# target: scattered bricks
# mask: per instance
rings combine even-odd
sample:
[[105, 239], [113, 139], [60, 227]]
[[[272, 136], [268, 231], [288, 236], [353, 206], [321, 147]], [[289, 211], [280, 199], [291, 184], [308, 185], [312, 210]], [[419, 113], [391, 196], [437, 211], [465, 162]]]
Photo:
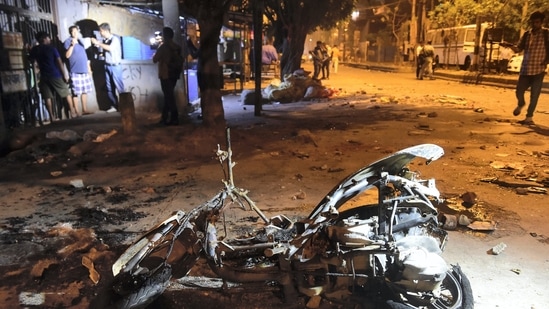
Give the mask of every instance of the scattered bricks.
[[516, 188], [515, 190], [516, 194], [521, 195], [527, 195], [528, 193], [528, 189], [526, 188]]
[[459, 225], [466, 226], [467, 226], [473, 222], [465, 215], [461, 214], [458, 219], [458, 221]]
[[291, 199], [294, 200], [302, 200], [306, 198], [306, 193], [300, 190], [299, 192], [293, 195]]
[[475, 193], [473, 192], [467, 192], [463, 194], [459, 197], [463, 200], [463, 206], [464, 206], [468, 208], [472, 207], [475, 203], [476, 204], [477, 197]]
[[455, 230], [457, 227], [457, 218], [455, 215], [443, 214], [442, 218], [443, 228], [443, 229], [448, 230]]

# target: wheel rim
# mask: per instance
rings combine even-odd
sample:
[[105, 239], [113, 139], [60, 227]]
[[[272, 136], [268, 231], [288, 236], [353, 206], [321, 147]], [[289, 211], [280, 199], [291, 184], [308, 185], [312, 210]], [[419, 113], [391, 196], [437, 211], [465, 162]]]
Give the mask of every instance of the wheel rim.
[[446, 273], [446, 276], [442, 283], [441, 288], [441, 296], [434, 302], [433, 307], [439, 309], [456, 309], [461, 307], [462, 301], [462, 297], [461, 286], [458, 280], [451, 271]]

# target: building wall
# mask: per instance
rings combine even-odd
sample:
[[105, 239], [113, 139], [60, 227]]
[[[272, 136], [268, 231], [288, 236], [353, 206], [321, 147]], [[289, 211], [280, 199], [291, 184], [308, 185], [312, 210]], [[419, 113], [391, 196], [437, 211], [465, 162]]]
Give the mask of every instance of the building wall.
[[[59, 37], [63, 41], [69, 37], [68, 28], [77, 22], [83, 20], [94, 21], [98, 24], [105, 22], [110, 24], [112, 33], [121, 36], [132, 36], [148, 46], [150, 38], [154, 36], [154, 32], [163, 29], [163, 19], [134, 12], [128, 9], [107, 5], [98, 5], [77, 0], [62, 0], [57, 2], [54, 18], [59, 27]], [[157, 65], [153, 63], [151, 59], [145, 60], [122, 60], [123, 76], [126, 92], [132, 93], [136, 110], [150, 112], [159, 111], [163, 98], [157, 73]], [[95, 82], [95, 93], [89, 96], [88, 108], [92, 111], [105, 110], [109, 108], [106, 95], [104, 83], [98, 82], [98, 76], [94, 76]], [[176, 93], [177, 103], [180, 109], [187, 105], [187, 101], [182, 80], [176, 85]], [[88, 47], [90, 42], [88, 37], [84, 42]]]

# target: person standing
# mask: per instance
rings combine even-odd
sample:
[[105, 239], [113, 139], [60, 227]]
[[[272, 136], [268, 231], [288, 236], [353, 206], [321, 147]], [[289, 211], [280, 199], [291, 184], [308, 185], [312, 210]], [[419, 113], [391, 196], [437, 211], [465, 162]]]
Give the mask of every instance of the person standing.
[[331, 53], [332, 61], [332, 65], [334, 74], [337, 74], [338, 72], [339, 60], [340, 54], [339, 47], [338, 49], [337, 45], [333, 45], [332, 50], [332, 55]]
[[78, 107], [78, 95], [81, 98], [82, 114], [89, 114], [87, 107], [87, 94], [93, 92], [92, 80], [90, 75], [91, 71], [90, 61], [88, 60], [85, 48], [83, 43], [78, 36], [80, 32], [78, 26], [70, 26], [69, 31], [70, 37], [64, 42], [65, 56], [68, 61], [68, 67], [70, 75], [70, 87], [71, 87], [74, 109], [79, 116]]
[[317, 80], [322, 68], [323, 59], [322, 52], [322, 42], [317, 40], [315, 48], [310, 53], [312, 57], [314, 66], [313, 79]]
[[183, 59], [181, 47], [173, 41], [174, 35], [173, 29], [169, 27], [164, 27], [162, 32], [163, 36], [163, 40], [153, 57], [153, 62], [158, 64], [158, 76], [160, 80], [161, 86], [164, 96], [164, 103], [160, 123], [166, 125], [179, 125], [179, 117], [175, 98], [174, 89], [178, 79], [179, 79], [183, 68]]
[[507, 67], [510, 59], [513, 54], [513, 50], [506, 44], [502, 43], [500, 43], [499, 54], [498, 69], [498, 73], [503, 74], [507, 73]]
[[434, 79], [433, 74], [433, 69], [434, 49], [429, 40], [423, 47], [420, 56], [423, 55], [424, 59], [419, 75], [419, 79], [422, 80], [424, 76], [428, 76], [430, 79]]
[[118, 111], [118, 98], [117, 94], [124, 92], [124, 85], [122, 75], [122, 70], [120, 63], [122, 58], [121, 43], [119, 37], [111, 33], [111, 29], [109, 23], [103, 23], [99, 25], [99, 32], [104, 41], [100, 42], [95, 38], [91, 38], [91, 42], [98, 48], [100, 48], [104, 51], [105, 57], [105, 75], [107, 92], [111, 107], [106, 112], [114, 112]]
[[523, 107], [526, 105], [525, 98], [525, 91], [530, 87], [530, 102], [527, 109], [526, 118], [518, 123], [525, 125], [534, 125], [533, 117], [541, 91], [548, 60], [549, 62], [549, 29], [542, 27], [545, 16], [542, 12], [537, 11], [532, 13], [529, 19], [531, 29], [522, 36], [517, 46], [513, 46], [513, 51], [517, 52], [524, 51], [523, 58], [516, 87], [516, 91], [517, 105], [513, 112], [514, 117], [520, 115]]
[[65, 69], [58, 50], [51, 45], [51, 38], [49, 34], [45, 32], [38, 32], [36, 35], [37, 45], [32, 48], [29, 54], [29, 58], [34, 65], [38, 66], [40, 73], [40, 78], [39, 87], [41, 95], [46, 102], [46, 107], [48, 111], [50, 121], [54, 122], [54, 117], [52, 100], [54, 91], [61, 97], [66, 100], [71, 110], [72, 117], [76, 117], [76, 113], [68, 85], [69, 78], [65, 73]]
[[324, 42], [322, 45], [322, 56], [323, 60], [322, 65], [322, 79], [329, 79], [330, 72], [331, 54], [331, 49], [328, 44], [327, 46]]
[[419, 44], [416, 49], [416, 79], [420, 79], [420, 75], [421, 69], [425, 60], [424, 54], [423, 53], [424, 41], [420, 41]]

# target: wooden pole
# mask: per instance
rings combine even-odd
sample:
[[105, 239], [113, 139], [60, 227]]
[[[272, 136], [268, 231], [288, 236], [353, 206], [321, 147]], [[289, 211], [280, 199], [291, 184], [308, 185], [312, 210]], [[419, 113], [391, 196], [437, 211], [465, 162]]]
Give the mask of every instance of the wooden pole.
[[262, 63], [261, 58], [262, 50], [262, 24], [264, 3], [263, 0], [254, 1], [253, 20], [254, 52], [253, 56], [254, 66], [255, 88], [254, 105], [254, 116], [261, 116], [262, 107], [261, 86], [261, 73]]
[[7, 131], [6, 125], [4, 121], [4, 116], [3, 112], [2, 99], [0, 94], [0, 155], [4, 155], [3, 154], [8, 152], [7, 144], [8, 136], [8, 129]]
[[128, 92], [123, 92], [125, 93], [120, 93], [119, 106], [123, 128], [124, 134], [131, 134], [135, 133], [136, 129], [136, 120], [134, 104], [132, 94]]

